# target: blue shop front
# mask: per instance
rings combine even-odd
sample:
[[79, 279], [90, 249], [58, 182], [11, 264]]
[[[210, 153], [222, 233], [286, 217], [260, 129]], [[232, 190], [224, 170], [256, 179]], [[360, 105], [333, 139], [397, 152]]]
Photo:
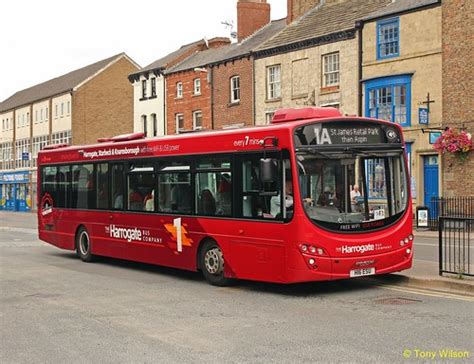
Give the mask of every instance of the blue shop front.
[[32, 179], [31, 180], [32, 175], [31, 171], [17, 171], [13, 172], [8, 172], [0, 173], [0, 210], [15, 211], [19, 211], [24, 212], [31, 211], [33, 198], [31, 189]]

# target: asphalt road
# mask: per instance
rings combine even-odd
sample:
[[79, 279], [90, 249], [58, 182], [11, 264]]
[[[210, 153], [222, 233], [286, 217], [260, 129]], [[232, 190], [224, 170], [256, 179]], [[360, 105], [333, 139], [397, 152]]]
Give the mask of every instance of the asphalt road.
[[71, 252], [63, 251], [38, 241], [35, 224], [24, 217], [10, 219], [0, 214], [0, 359], [1, 363], [124, 362], [247, 362], [256, 363], [279, 362], [365, 362], [384, 363], [426, 360], [427, 352], [435, 352], [435, 359], [441, 360], [439, 350], [468, 351], [471, 357], [463, 360], [450, 358], [449, 362], [471, 362], [474, 351], [473, 301], [467, 298], [419, 291], [371, 286], [360, 280], [293, 285], [287, 286], [242, 281], [234, 287], [218, 288], [208, 285], [199, 274], [111, 259], [102, 259], [95, 263], [83, 263]]

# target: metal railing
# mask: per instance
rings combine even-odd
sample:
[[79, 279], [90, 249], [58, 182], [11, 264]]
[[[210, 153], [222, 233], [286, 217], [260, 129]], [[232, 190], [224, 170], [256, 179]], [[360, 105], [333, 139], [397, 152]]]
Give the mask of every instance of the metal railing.
[[439, 232], [439, 275], [446, 273], [456, 274], [460, 276], [474, 276], [474, 249], [471, 244], [474, 243], [474, 217], [461, 217], [439, 216], [439, 222], [438, 226]]
[[474, 196], [465, 196], [463, 197], [451, 197], [447, 198], [441, 197], [433, 197], [428, 207], [429, 209], [429, 221], [428, 223], [430, 230], [438, 230], [438, 220], [439, 216], [452, 217], [474, 217]]

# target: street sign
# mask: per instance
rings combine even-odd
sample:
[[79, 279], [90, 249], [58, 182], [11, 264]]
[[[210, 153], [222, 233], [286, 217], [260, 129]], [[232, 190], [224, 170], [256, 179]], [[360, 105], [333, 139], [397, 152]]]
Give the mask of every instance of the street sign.
[[22, 160], [25, 161], [29, 160], [29, 157], [30, 153], [28, 152], [22, 152]]
[[429, 132], [429, 144], [434, 144], [439, 137], [441, 136], [441, 132]]
[[423, 124], [425, 125], [429, 124], [429, 109], [427, 108], [419, 108], [419, 124]]

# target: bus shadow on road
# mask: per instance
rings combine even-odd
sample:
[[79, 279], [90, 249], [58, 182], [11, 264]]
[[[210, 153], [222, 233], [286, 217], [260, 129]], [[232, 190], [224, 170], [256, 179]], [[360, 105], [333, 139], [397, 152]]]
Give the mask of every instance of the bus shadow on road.
[[[295, 297], [306, 297], [326, 295], [368, 290], [376, 288], [375, 283], [363, 278], [359, 278], [340, 280], [286, 284], [261, 282], [257, 281], [239, 280], [233, 281], [231, 285], [227, 287], [215, 287], [208, 285], [204, 278], [200, 272], [189, 271], [180, 269], [108, 257], [96, 256], [93, 263], [91, 265], [96, 274], [100, 274], [100, 267], [105, 266], [111, 268], [123, 268], [135, 272], [149, 274], [149, 278], [152, 282], [154, 276], [190, 282], [202, 283], [209, 286], [210, 289], [229, 289], [238, 291], [257, 292], [265, 294], [270, 294]], [[75, 253], [62, 251], [57, 251], [50, 254], [59, 258], [80, 261]], [[136, 279], [141, 281], [140, 276]]]
[[237, 286], [240, 288], [248, 291], [287, 296], [298, 297], [307, 297], [345, 293], [370, 290], [376, 287], [370, 285], [365, 282], [358, 279], [350, 279], [345, 280], [324, 281], [316, 282], [311, 282], [288, 284], [269, 283], [249, 281], [238, 281]]

